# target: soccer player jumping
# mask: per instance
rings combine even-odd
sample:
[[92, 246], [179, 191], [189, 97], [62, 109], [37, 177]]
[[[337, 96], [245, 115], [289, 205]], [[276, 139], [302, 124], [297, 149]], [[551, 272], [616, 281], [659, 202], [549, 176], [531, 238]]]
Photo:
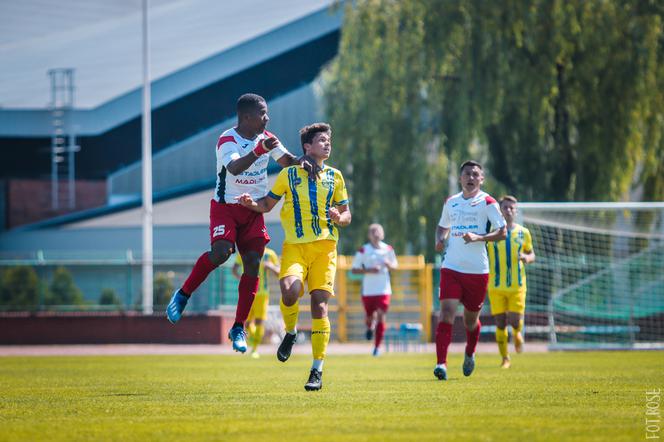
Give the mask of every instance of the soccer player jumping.
[[311, 336], [313, 363], [305, 390], [321, 390], [323, 363], [330, 335], [330, 323], [328, 317], [328, 300], [333, 294], [336, 270], [338, 227], [350, 225], [351, 220], [347, 192], [341, 172], [323, 163], [331, 154], [331, 127], [325, 123], [316, 123], [300, 129], [301, 142], [304, 152], [323, 169], [316, 179], [309, 179], [306, 172], [299, 166], [288, 167], [280, 172], [272, 189], [265, 197], [255, 201], [250, 194], [239, 195], [238, 200], [244, 206], [260, 212], [268, 212], [274, 207], [281, 197], [286, 195], [281, 214], [281, 220], [285, 235], [280, 276], [280, 285], [282, 296], [280, 305], [286, 329], [286, 333], [278, 349], [277, 358], [284, 363], [289, 358], [297, 335], [298, 305], [299, 298], [304, 294], [304, 282], [306, 281], [311, 298], [312, 332]]
[[276, 137], [265, 130], [269, 121], [267, 105], [263, 97], [253, 94], [244, 94], [237, 100], [237, 126], [222, 133], [216, 147], [217, 179], [215, 193], [210, 205], [210, 234], [211, 250], [202, 254], [198, 259], [183, 286], [174, 293], [166, 309], [167, 319], [174, 324], [179, 321], [191, 295], [214, 269], [225, 262], [237, 248], [242, 258], [244, 271], [238, 287], [239, 295], [234, 324], [229, 333], [233, 349], [243, 353], [247, 350], [246, 337], [244, 325], [255, 297], [259, 282], [258, 274], [260, 262], [266, 245], [270, 239], [265, 226], [263, 215], [247, 209], [236, 203], [235, 198], [245, 192], [257, 198], [266, 194], [267, 188], [267, 167], [270, 155], [283, 167], [299, 164], [306, 166], [313, 175], [315, 166], [303, 157], [297, 159], [285, 149]]
[[460, 168], [460, 182], [463, 192], [450, 196], [445, 203], [435, 237], [435, 248], [437, 252], [443, 252], [445, 240], [449, 237], [440, 274], [440, 294], [441, 314], [436, 333], [436, 343], [437, 363], [433, 374], [440, 380], [447, 380], [447, 354], [452, 335], [452, 329], [459, 301], [464, 305], [463, 319], [467, 338], [463, 368], [464, 375], [469, 376], [473, 372], [475, 364], [475, 351], [481, 328], [479, 317], [486, 294], [488, 282], [489, 266], [485, 242], [504, 240], [506, 236], [505, 222], [495, 199], [480, 189], [484, 179], [483, 169], [480, 163], [473, 161], [465, 161]]

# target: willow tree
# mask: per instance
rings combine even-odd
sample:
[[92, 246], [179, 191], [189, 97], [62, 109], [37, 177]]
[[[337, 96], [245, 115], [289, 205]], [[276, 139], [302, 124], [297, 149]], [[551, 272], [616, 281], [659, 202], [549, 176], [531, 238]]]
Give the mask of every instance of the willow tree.
[[352, 200], [354, 222], [342, 246], [345, 250], [362, 241], [367, 222], [382, 221], [399, 251], [420, 252], [425, 251], [445, 198], [453, 189], [450, 185], [460, 161], [471, 156], [488, 162], [491, 179], [487, 185], [518, 194], [524, 199], [551, 200], [622, 199], [637, 187], [646, 199], [664, 197], [664, 62], [663, 6], [657, 1], [613, 1], [511, 0], [502, 2], [431, 0], [389, 1], [367, 0], [348, 5], [338, 55], [324, 75], [325, 108], [334, 129], [335, 161], [345, 172]]

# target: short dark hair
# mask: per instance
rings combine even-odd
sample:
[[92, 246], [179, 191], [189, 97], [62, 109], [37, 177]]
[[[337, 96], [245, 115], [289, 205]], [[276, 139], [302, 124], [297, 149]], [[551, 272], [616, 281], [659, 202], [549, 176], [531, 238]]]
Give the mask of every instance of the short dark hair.
[[237, 101], [237, 111], [238, 115], [248, 113], [259, 109], [261, 105], [266, 103], [265, 99], [261, 96], [256, 94], [250, 93], [246, 93], [239, 97]]
[[461, 166], [459, 170], [460, 170], [461, 173], [465, 167], [469, 166], [473, 167], [474, 166], [478, 167], [480, 170], [484, 170], [483, 169], [482, 165], [478, 162], [473, 160], [466, 160]]
[[304, 152], [304, 144], [311, 144], [314, 138], [317, 133], [327, 133], [331, 134], [331, 126], [327, 123], [322, 122], [318, 122], [310, 125], [305, 126], [299, 130], [301, 142], [301, 144]]
[[500, 205], [502, 206], [503, 202], [507, 201], [515, 203], [518, 203], [517, 198], [511, 195], [505, 195], [500, 199], [499, 204]]

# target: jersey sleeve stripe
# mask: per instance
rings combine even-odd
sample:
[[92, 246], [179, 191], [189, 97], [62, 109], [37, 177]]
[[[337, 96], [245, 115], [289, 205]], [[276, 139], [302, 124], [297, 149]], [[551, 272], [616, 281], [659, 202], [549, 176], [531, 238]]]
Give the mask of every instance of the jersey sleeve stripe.
[[223, 136], [219, 138], [216, 148], [218, 149], [224, 144], [228, 142], [232, 142], [235, 143], [235, 140], [233, 136]]
[[343, 205], [347, 205], [349, 201], [347, 200], [341, 200], [343, 201], [336, 202], [335, 205], [339, 206]]
[[281, 196], [275, 194], [271, 191], [269, 191], [267, 195], [268, 196], [274, 199], [279, 200], [281, 199]]

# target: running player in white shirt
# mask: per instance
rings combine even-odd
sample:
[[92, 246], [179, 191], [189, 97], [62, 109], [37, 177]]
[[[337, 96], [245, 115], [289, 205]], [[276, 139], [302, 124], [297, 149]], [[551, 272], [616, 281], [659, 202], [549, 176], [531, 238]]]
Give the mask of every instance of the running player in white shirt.
[[370, 224], [368, 231], [369, 242], [359, 249], [354, 258], [352, 266], [352, 274], [364, 274], [362, 285], [362, 301], [366, 312], [367, 340], [372, 340], [374, 317], [375, 315], [375, 345], [373, 351], [373, 356], [378, 356], [380, 352], [379, 348], [384, 335], [386, 314], [388, 310], [392, 292], [389, 271], [396, 269], [398, 265], [395, 253], [391, 246], [383, 242], [384, 236], [383, 227], [379, 224]]
[[237, 101], [238, 124], [221, 135], [216, 146], [217, 178], [215, 193], [210, 206], [210, 234], [211, 250], [200, 256], [183, 286], [174, 293], [166, 310], [168, 320], [174, 324], [178, 322], [190, 296], [214, 269], [225, 262], [237, 248], [242, 258], [244, 268], [238, 288], [239, 294], [235, 322], [228, 335], [234, 350], [244, 353], [247, 349], [244, 325], [254, 300], [259, 283], [258, 274], [260, 262], [266, 245], [270, 239], [266, 229], [263, 216], [236, 203], [235, 197], [248, 192], [255, 200], [264, 196], [268, 190], [267, 167], [270, 156], [283, 167], [300, 164], [314, 177], [314, 161], [308, 161], [303, 157], [297, 159], [287, 151], [275, 136], [265, 130], [269, 121], [267, 104], [264, 98], [255, 94], [244, 94]]
[[476, 161], [466, 161], [460, 168], [460, 181], [463, 191], [448, 198], [444, 205], [441, 217], [436, 231], [435, 248], [437, 252], [443, 251], [445, 240], [449, 237], [440, 274], [440, 295], [441, 311], [440, 320], [436, 332], [436, 342], [437, 364], [433, 374], [440, 380], [447, 380], [447, 369], [446, 364], [448, 348], [451, 341], [453, 324], [459, 302], [465, 306], [463, 318], [467, 336], [463, 372], [466, 377], [474, 371], [475, 361], [474, 353], [479, 338], [481, 326], [479, 315], [487, 293], [489, 266], [485, 242], [498, 241], [506, 239], [506, 224], [495, 199], [480, 189], [484, 180], [483, 167]]

